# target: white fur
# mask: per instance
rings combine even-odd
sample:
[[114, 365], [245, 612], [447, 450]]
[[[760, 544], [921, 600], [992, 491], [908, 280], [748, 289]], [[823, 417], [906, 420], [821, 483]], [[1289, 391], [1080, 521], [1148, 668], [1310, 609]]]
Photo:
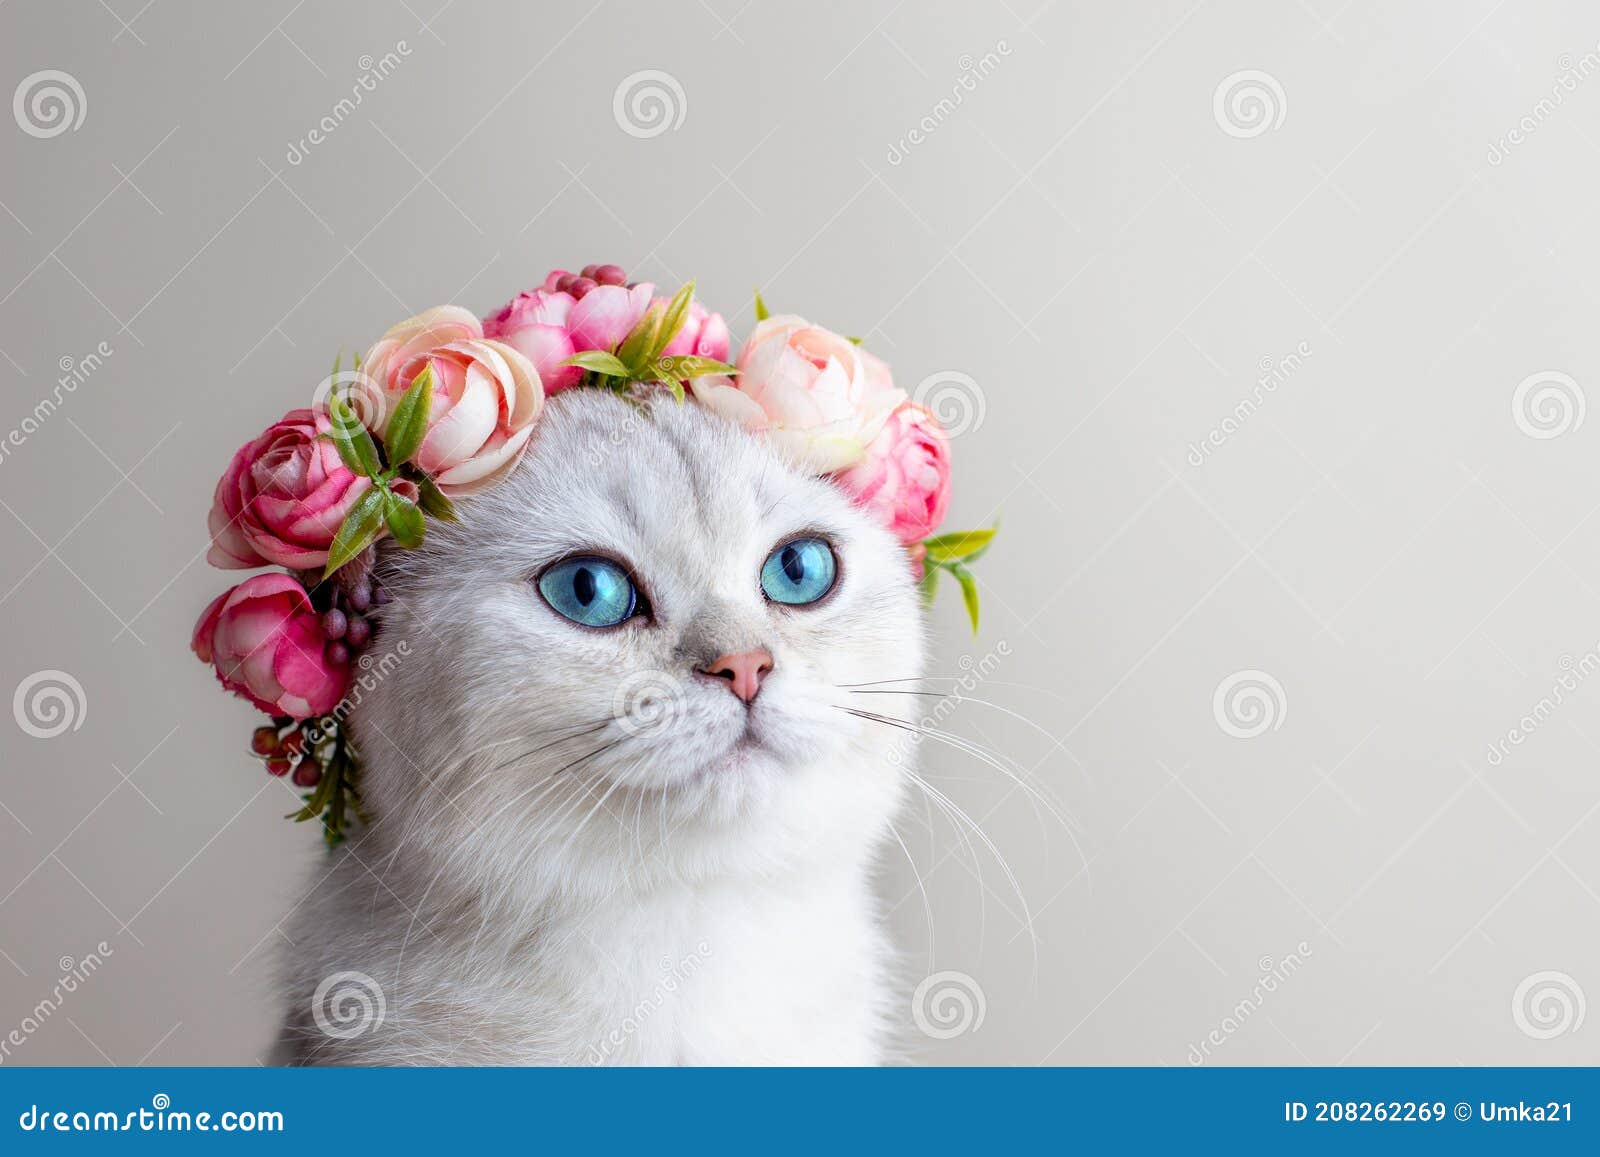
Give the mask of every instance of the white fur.
[[[383, 550], [379, 575], [394, 594], [369, 655], [408, 651], [351, 716], [365, 766], [362, 790], [372, 824], [340, 851], [293, 921], [285, 1040], [302, 1063], [629, 1064], [874, 1063], [882, 1057], [890, 957], [869, 878], [904, 788], [908, 748], [894, 729], [845, 714], [849, 685], [919, 675], [922, 621], [904, 550], [830, 484], [791, 471], [763, 443], [695, 406], [660, 402], [641, 410], [600, 391], [576, 390], [551, 400], [525, 461], [506, 484], [462, 504], [459, 524], [432, 523], [421, 551]], [[533, 580], [548, 564], [582, 551], [611, 554], [631, 564], [652, 605], [652, 617], [609, 631], [584, 630], [546, 606]], [[801, 530], [829, 537], [841, 562], [835, 592], [813, 608], [786, 608], [764, 600], [757, 575], [770, 550]], [[740, 743], [747, 707], [694, 667], [717, 655], [757, 647], [771, 650], [776, 664], [748, 712], [754, 746]], [[323, 994], [324, 1014], [344, 1036], [324, 1033], [311, 1009], [319, 982], [343, 970], [364, 973], [383, 991], [382, 1023], [341, 1022], [337, 990]], [[871, 709], [914, 719], [909, 700], [886, 694]]]

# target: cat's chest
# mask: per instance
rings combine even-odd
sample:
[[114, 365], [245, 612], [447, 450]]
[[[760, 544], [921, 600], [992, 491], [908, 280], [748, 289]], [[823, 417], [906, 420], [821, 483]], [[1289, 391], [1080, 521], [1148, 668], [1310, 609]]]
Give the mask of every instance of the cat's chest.
[[886, 961], [864, 889], [839, 880], [826, 887], [789, 890], [769, 887], [670, 892], [558, 921], [543, 975], [529, 979], [559, 1006], [569, 1060], [590, 1064], [718, 1064], [764, 1060], [770, 1063], [871, 1063], [877, 1059], [877, 1016]]

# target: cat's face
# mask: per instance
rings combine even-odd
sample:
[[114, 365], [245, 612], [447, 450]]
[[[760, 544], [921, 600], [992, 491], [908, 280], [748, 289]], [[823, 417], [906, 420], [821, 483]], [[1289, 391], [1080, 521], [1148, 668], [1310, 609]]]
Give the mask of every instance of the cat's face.
[[[643, 411], [600, 391], [570, 391], [551, 401], [524, 462], [506, 484], [462, 504], [459, 524], [436, 524], [420, 552], [386, 551], [382, 573], [393, 594], [373, 653], [405, 640], [409, 654], [363, 703], [356, 717], [378, 824], [485, 848], [524, 865], [615, 863], [628, 870], [657, 855], [681, 870], [685, 858], [713, 863], [735, 855], [773, 858], [880, 835], [901, 791], [899, 734], [842, 710], [860, 705], [849, 686], [919, 675], [923, 642], [914, 581], [903, 549], [832, 486], [789, 469], [756, 439], [694, 406], [660, 402]], [[868, 704], [883, 715], [915, 718], [898, 694]]]

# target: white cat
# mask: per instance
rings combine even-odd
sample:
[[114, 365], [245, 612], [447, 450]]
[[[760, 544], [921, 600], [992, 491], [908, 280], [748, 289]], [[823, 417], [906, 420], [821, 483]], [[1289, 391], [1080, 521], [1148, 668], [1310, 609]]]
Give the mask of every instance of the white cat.
[[[830, 484], [790, 470], [764, 443], [690, 403], [657, 402], [641, 410], [600, 390], [571, 390], [551, 400], [526, 459], [505, 485], [459, 504], [459, 523], [434, 522], [420, 551], [384, 550], [378, 572], [393, 597], [370, 653], [410, 652], [354, 712], [368, 825], [346, 846], [294, 916], [285, 1043], [297, 1062], [383, 1064], [873, 1064], [885, 1055], [891, 956], [870, 879], [906, 784], [910, 748], [898, 728], [848, 713], [852, 686], [918, 676], [924, 652], [920, 609], [905, 549]], [[911, 700], [892, 693], [871, 700], [873, 712], [912, 720]]]

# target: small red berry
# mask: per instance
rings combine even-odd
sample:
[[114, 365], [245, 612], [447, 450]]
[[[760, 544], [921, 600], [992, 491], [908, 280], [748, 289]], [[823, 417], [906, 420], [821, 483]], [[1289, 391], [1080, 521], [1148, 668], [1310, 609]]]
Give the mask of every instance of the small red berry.
[[604, 285], [623, 285], [626, 281], [626, 275], [622, 267], [614, 264], [606, 264], [598, 267], [591, 275], [597, 283]]
[[294, 769], [292, 780], [296, 787], [313, 788], [319, 783], [322, 776], [322, 768], [314, 759], [307, 759], [299, 763]]
[[280, 749], [280, 743], [276, 728], [263, 726], [255, 729], [252, 735], [251, 748], [255, 754], [265, 756], [276, 754]]
[[292, 766], [289, 760], [283, 759], [271, 759], [266, 764], [266, 769], [269, 774], [276, 776], [282, 776], [286, 774], [290, 771]]

